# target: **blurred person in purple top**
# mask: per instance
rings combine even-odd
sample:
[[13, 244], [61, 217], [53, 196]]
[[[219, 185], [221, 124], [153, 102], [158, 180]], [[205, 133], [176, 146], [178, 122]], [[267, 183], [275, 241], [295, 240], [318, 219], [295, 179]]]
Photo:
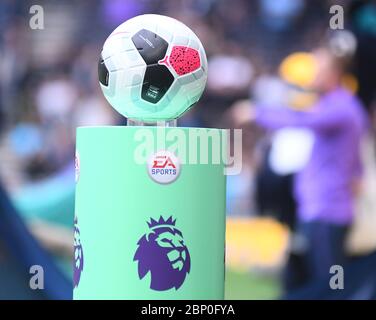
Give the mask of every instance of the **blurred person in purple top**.
[[298, 233], [303, 241], [299, 244], [305, 253], [307, 281], [321, 277], [330, 276], [329, 270], [332, 265], [345, 263], [344, 243], [348, 227], [352, 222], [354, 215], [354, 205], [355, 191], [360, 181], [362, 172], [360, 154], [360, 145], [363, 134], [367, 126], [365, 113], [361, 104], [353, 94], [341, 86], [341, 81], [346, 64], [344, 60], [334, 55], [329, 49], [322, 47], [313, 52], [316, 64], [316, 73], [312, 88], [320, 97], [310, 111], [294, 111], [287, 108], [256, 108], [255, 119], [258, 124], [268, 129], [277, 129], [289, 126], [308, 128], [314, 132], [315, 140], [310, 160], [304, 169], [295, 176], [295, 195], [298, 206]]

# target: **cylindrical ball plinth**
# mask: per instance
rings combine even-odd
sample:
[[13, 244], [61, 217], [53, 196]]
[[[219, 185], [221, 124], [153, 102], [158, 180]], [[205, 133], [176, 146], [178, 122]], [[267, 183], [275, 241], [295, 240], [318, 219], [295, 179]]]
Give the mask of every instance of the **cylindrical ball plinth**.
[[[137, 157], [149, 141], [141, 139], [143, 130], [156, 141], [158, 137], [157, 127], [85, 127], [77, 129], [77, 143], [76, 164], [77, 176], [75, 214], [75, 246], [74, 299], [224, 299], [225, 180], [223, 161], [213, 164], [209, 156], [209, 163], [193, 164], [189, 163], [189, 130], [201, 130], [206, 135], [222, 135], [223, 131], [216, 129], [164, 128], [167, 138], [171, 130], [180, 130], [178, 136], [186, 142], [186, 159], [188, 163], [180, 163], [180, 172], [174, 181], [167, 183], [157, 183], [150, 174], [150, 163], [138, 163]], [[152, 159], [151, 165], [158, 169], [176, 169], [176, 160], [161, 157]], [[210, 155], [213, 150], [213, 139], [208, 139], [207, 150]], [[198, 160], [203, 149], [198, 145]], [[182, 160], [176, 151], [178, 162]], [[170, 145], [166, 138], [166, 149]]]

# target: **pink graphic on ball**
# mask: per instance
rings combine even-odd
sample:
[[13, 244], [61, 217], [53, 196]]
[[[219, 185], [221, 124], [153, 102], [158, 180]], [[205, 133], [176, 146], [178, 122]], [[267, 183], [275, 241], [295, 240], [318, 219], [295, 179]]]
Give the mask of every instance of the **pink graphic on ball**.
[[201, 64], [199, 52], [195, 49], [184, 46], [174, 46], [171, 51], [170, 55], [159, 61], [157, 63], [165, 65], [168, 67], [172, 67], [179, 76], [181, 76], [192, 72], [200, 68]]

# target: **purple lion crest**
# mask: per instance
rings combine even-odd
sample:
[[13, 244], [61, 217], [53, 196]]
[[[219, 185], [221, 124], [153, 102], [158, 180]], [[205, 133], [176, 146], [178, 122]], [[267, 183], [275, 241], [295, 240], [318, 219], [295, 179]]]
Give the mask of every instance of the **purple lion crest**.
[[188, 249], [185, 244], [182, 233], [175, 226], [175, 221], [171, 216], [166, 220], [161, 216], [158, 221], [152, 219], [148, 223], [149, 231], [138, 240], [138, 247], [134, 256], [134, 261], [138, 261], [138, 275], [141, 280], [149, 271], [151, 275], [151, 281], [150, 288], [154, 290], [161, 291], [167, 290], [172, 288], [179, 289], [183, 283], [187, 275], [190, 271], [190, 257]]
[[84, 260], [83, 251], [80, 239], [80, 231], [78, 227], [77, 221], [77, 217], [75, 217], [74, 224], [74, 266], [73, 279], [74, 287], [78, 287], [80, 281], [81, 273], [83, 269], [84, 265]]

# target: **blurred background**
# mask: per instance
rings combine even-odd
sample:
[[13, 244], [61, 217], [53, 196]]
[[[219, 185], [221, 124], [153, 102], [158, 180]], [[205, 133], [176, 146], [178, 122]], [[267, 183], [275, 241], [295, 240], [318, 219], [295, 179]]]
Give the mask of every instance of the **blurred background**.
[[[375, 169], [374, 138], [376, 98], [376, 1], [236, 0], [130, 0], [37, 1], [44, 8], [44, 30], [33, 30], [29, 27], [30, 9], [35, 1], [1, 0], [0, 5], [0, 213], [0, 298], [60, 298], [53, 286], [43, 294], [32, 292], [28, 287], [29, 274], [26, 265], [34, 252], [50, 263], [56, 277], [56, 287], [61, 273], [68, 279], [72, 278], [73, 241], [75, 128], [82, 125], [125, 125], [126, 121], [109, 106], [98, 86], [97, 65], [102, 45], [113, 29], [125, 20], [142, 13], [157, 13], [177, 18], [189, 26], [200, 38], [206, 50], [209, 66], [207, 87], [198, 105], [178, 120], [179, 126], [237, 128], [243, 129], [243, 169], [240, 175], [228, 177], [227, 193], [226, 274], [226, 299], [277, 299], [290, 292], [299, 298], [312, 289], [309, 284], [296, 288], [288, 284], [285, 275], [286, 265], [297, 259], [295, 267], [299, 269], [299, 253], [295, 250], [296, 200], [293, 193], [294, 175], [303, 168], [309, 159], [314, 137], [308, 132], [300, 132], [297, 139], [285, 132], [277, 136], [250, 121], [249, 111], [252, 105], [286, 104], [295, 109], [308, 108], [314, 101], [300, 78], [290, 80], [301, 71], [302, 56], [293, 55], [293, 60], [285, 61], [291, 54], [310, 51], [327, 42], [351, 58], [343, 84], [359, 98], [370, 125], [367, 156], [361, 158], [366, 167], [368, 192], [376, 185]], [[376, 298], [376, 267], [374, 254], [376, 240], [369, 234], [376, 234], [376, 208], [371, 200], [369, 204], [368, 233], [363, 230], [350, 247], [353, 289], [345, 298]], [[329, 7], [335, 4], [343, 5], [345, 26], [352, 34], [336, 41], [329, 30]], [[365, 295], [356, 296], [365, 283], [371, 286]], [[31, 236], [20, 236], [30, 230]], [[41, 250], [35, 249], [39, 242]]]

